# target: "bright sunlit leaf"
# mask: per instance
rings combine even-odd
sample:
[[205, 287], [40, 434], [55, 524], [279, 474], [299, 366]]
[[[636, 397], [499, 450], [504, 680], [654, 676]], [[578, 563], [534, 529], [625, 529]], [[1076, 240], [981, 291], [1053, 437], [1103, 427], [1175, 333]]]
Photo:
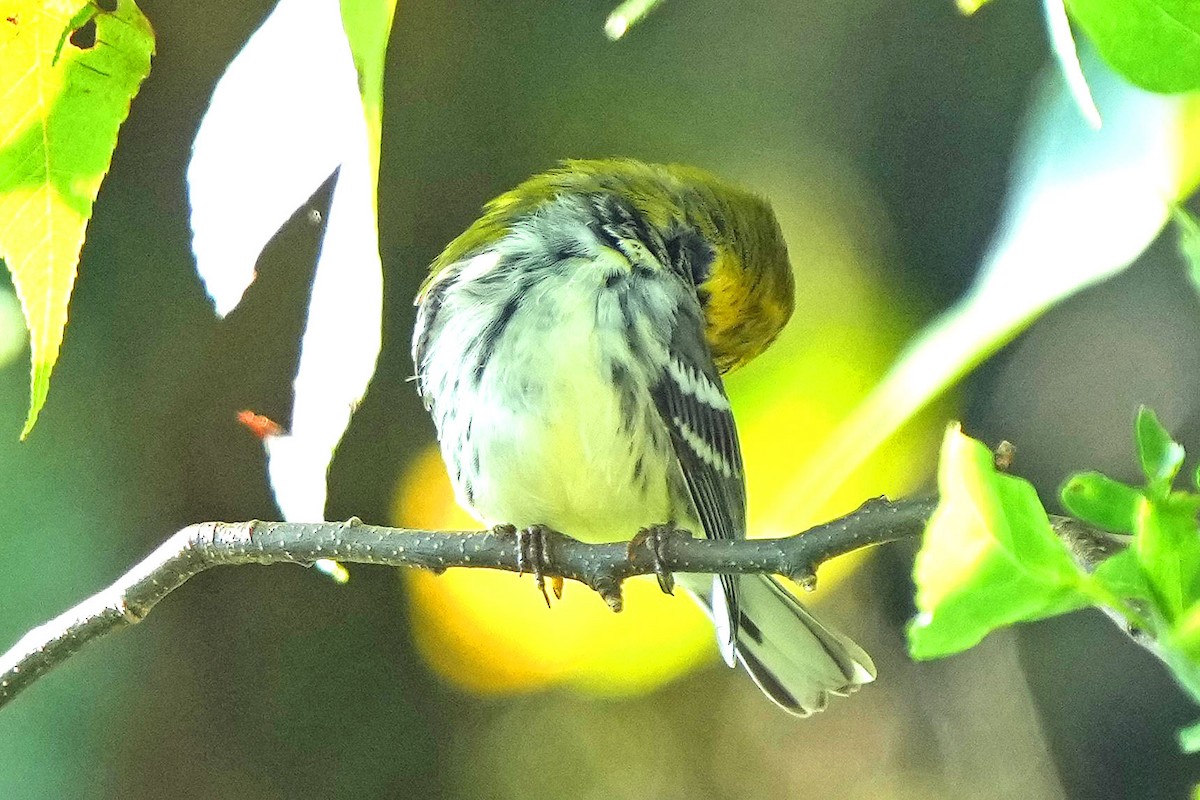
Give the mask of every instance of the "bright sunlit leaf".
[[282, 0], [231, 64], [219, 82], [197, 136], [188, 175], [196, 265], [219, 314], [231, 312], [253, 280], [255, 263], [268, 240], [336, 169], [337, 174], [315, 274], [296, 378], [291, 431], [265, 438], [270, 482], [283, 515], [290, 520], [323, 519], [326, 494], [326, 473], [334, 451], [373, 373], [380, 344], [382, 289], [375, 202], [381, 125], [383, 61], [395, 0], [347, 3], [345, 13], [337, 0]]
[[1088, 605], [1088, 599], [1080, 590], [1081, 576], [1069, 552], [1055, 534], [1032, 485], [1022, 479], [995, 471], [992, 453], [980, 443], [962, 434], [957, 425], [947, 431], [939, 464], [939, 505], [929, 524], [914, 569], [918, 615], [907, 630], [912, 656], [923, 659], [945, 656], [972, 647], [993, 630], [1020, 621], [1034, 620]]
[[1187, 92], [1200, 88], [1200, 5], [1191, 0], [1067, 0], [1070, 12], [1088, 34], [1108, 63], [1118, 72], [1134, 84], [1151, 91], [1167, 93]]
[[[0, 75], [4, 76], [3, 112], [0, 116], [0, 256], [11, 273], [31, 337], [31, 402], [21, 438], [29, 434], [45, 401], [67, 320], [68, 306], [86, 228], [99, 187], [110, 166], [119, 127], [128, 114], [131, 100], [149, 71], [155, 41], [149, 23], [132, 0], [120, 0], [114, 12], [99, 10], [76, 17], [84, 2], [45, 3], [40, 0], [0, 1]], [[94, 44], [84, 49], [69, 41], [71, 21], [95, 26]]]
[[1138, 90], [1091, 58], [1083, 58], [1083, 67], [1105, 122], [1101, 131], [1091, 129], [1080, 116], [1060, 73], [1051, 72], [1036, 102], [1015, 162], [1000, 225], [984, 257], [976, 282], [964, 298], [931, 323], [913, 342], [876, 389], [823, 445], [821, 455], [793, 481], [789, 494], [813, 503], [831, 496], [860, 465], [917, 412], [1057, 302], [1124, 269], [1150, 244], [1162, 227], [1189, 165], [1180, 135], [1186, 118], [1184, 102]]
[[1172, 632], [1172, 640], [1174, 644], [1200, 662], [1200, 602], [1193, 602], [1179, 617]]
[[347, 141], [360, 132], [363, 117], [353, 61], [341, 24], [336, 0], [282, 0], [232, 61], [217, 84], [196, 136], [187, 175], [196, 268], [220, 316], [232, 311], [254, 278], [255, 265], [263, 248], [285, 222], [337, 168], [344, 156]]
[[369, 150], [373, 157], [373, 175], [377, 174], [381, 132], [384, 70], [386, 49], [398, 0], [340, 0], [340, 11], [344, 28], [359, 79], [359, 86], [370, 143]]

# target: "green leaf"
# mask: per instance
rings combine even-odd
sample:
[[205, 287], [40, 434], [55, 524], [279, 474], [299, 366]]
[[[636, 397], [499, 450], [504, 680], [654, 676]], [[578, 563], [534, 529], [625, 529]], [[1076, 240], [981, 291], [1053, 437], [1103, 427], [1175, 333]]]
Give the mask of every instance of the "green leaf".
[[915, 659], [941, 657], [974, 646], [992, 630], [1017, 622], [1038, 619], [1089, 605], [1081, 588], [1085, 578], [1052, 528], [1033, 487], [1027, 481], [995, 471], [992, 453], [982, 444], [963, 435], [956, 424], [949, 429], [943, 442], [939, 471], [940, 502], [930, 522], [914, 570], [919, 615], [908, 628], [909, 649]]
[[1196, 653], [1189, 653], [1181, 647], [1171, 634], [1157, 638], [1156, 650], [1172, 672], [1173, 676], [1182, 688], [1192, 697], [1193, 701], [1200, 703], [1200, 664], [1197, 660]]
[[1182, 614], [1176, 622], [1171, 632], [1171, 642], [1190, 657], [1194, 661], [1200, 659], [1200, 603], [1193, 602], [1189, 608]]
[[1188, 275], [1195, 291], [1200, 292], [1200, 222], [1188, 209], [1176, 204], [1171, 211], [1177, 228], [1179, 251], [1188, 267]]
[[[1180, 730], [1177, 735], [1180, 748], [1184, 753], [1193, 753], [1200, 752], [1200, 721]], [[1194, 796], [1200, 797], [1200, 788], [1198, 788]]]
[[1123, 600], [1134, 599], [1146, 602], [1153, 602], [1152, 590], [1135, 552], [1131, 549], [1126, 549], [1108, 558], [1099, 564], [1092, 574], [1092, 580], [1099, 584], [1112, 595]]
[[1159, 611], [1166, 620], [1174, 622], [1200, 597], [1200, 533], [1197, 529], [1194, 503], [1165, 501], [1142, 503], [1138, 517], [1138, 527], [1134, 541], [1134, 550], [1153, 591]]
[[1139, 504], [1142, 500], [1141, 492], [1097, 472], [1087, 472], [1073, 475], [1060, 490], [1060, 497], [1064, 506], [1072, 515], [1107, 531], [1129, 534], [1134, 532]]
[[119, 127], [128, 113], [131, 100], [148, 73], [154, 45], [153, 31], [133, 0], [120, 0], [114, 13], [94, 7], [95, 44], [85, 50], [63, 39], [73, 19], [86, 20], [85, 3], [44, 3], [39, 0], [9, 0], [0, 15], [0, 75], [5, 76], [4, 114], [0, 114], [0, 255], [11, 273], [31, 336], [31, 401], [22, 439], [31, 431], [48, 393], [50, 375], [61, 347], [69, 302], [86, 227], [99, 186], [109, 167]]
[[1135, 429], [1139, 458], [1151, 492], [1158, 496], [1165, 496], [1182, 465], [1185, 455], [1183, 447], [1172, 439], [1153, 411], [1143, 405], [1138, 411]]
[[398, 0], [341, 0], [340, 8], [343, 25], [359, 77], [359, 85], [367, 120], [374, 170], [378, 171], [378, 156], [381, 138], [382, 96], [386, 48]]
[[1200, 5], [1192, 0], [1068, 0], [1068, 7], [1073, 17], [1085, 30], [1107, 62], [1133, 84], [1157, 93], [1182, 93], [1200, 88]]

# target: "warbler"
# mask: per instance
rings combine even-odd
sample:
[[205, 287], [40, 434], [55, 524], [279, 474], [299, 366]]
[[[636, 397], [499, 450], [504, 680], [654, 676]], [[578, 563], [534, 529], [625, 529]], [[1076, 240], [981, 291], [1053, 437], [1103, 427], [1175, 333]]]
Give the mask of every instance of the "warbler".
[[[480, 218], [444, 249], [420, 291], [412, 351], [419, 391], [435, 422], [441, 450], [460, 503], [484, 523], [549, 527], [590, 543], [629, 539], [638, 530], [675, 526], [719, 540], [746, 536], [746, 487], [736, 426], [721, 376], [750, 361], [774, 340], [794, 310], [794, 279], [780, 227], [768, 202], [696, 168], [614, 159], [567, 161], [489, 202]], [[849, 639], [818, 621], [772, 576], [684, 576], [683, 580], [713, 617], [723, 658], [731, 667], [739, 661], [771, 700], [801, 716], [824, 708], [829, 694], [846, 694], [876, 677], [870, 657]]]

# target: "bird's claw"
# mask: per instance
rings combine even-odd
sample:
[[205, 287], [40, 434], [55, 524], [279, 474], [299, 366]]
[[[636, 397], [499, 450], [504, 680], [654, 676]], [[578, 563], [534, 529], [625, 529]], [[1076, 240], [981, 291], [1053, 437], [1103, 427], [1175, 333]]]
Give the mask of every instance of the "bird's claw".
[[[516, 562], [518, 575], [532, 574], [547, 606], [550, 607], [550, 601], [546, 586], [546, 578], [544, 571], [548, 546], [548, 537], [551, 532], [549, 527], [538, 524], [519, 529], [512, 525], [504, 524], [493, 526], [493, 532], [500, 535], [514, 537], [516, 541]], [[556, 598], [561, 599], [563, 582], [561, 578], [552, 578], [551, 586]]]
[[661, 524], [649, 526], [640, 530], [630, 541], [627, 550], [628, 556], [632, 558], [638, 548], [644, 547], [649, 551], [652, 561], [655, 575], [661, 590], [667, 594], [672, 595], [675, 583], [673, 574], [666, 568], [663, 549], [670, 537], [679, 531], [672, 523]]

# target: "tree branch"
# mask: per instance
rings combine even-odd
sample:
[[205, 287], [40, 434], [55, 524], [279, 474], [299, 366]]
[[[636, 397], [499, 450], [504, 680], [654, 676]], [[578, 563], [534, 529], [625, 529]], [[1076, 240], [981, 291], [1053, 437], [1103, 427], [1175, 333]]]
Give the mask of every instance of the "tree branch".
[[[486, 567], [518, 572], [518, 540], [514, 535], [489, 531], [424, 531], [365, 525], [354, 518], [348, 522], [306, 523], [259, 522], [194, 524], [177, 532], [115, 583], [52, 620], [29, 631], [0, 658], [0, 706], [94, 639], [141, 621], [157, 603], [194, 575], [216, 566], [290, 563], [308, 566], [320, 559], [401, 567], [419, 567], [439, 572], [452, 567]], [[883, 499], [869, 501], [854, 513], [800, 535], [778, 539], [715, 541], [691, 538], [685, 531], [665, 538], [658, 549], [662, 567], [671, 572], [779, 573], [811, 586], [818, 566], [828, 559], [867, 546], [919, 535], [935, 504], [932, 500], [887, 501]], [[615, 611], [621, 608], [620, 583], [627, 577], [655, 572], [655, 558], [649, 547], [630, 548], [627, 542], [586, 544], [561, 534], [549, 533], [540, 554], [540, 571], [545, 577], [577, 580], [596, 590]]]
[[[215, 566], [290, 563], [308, 566], [320, 559], [398, 567], [419, 567], [439, 572], [452, 567], [482, 567], [516, 571], [526, 563], [515, 535], [492, 531], [426, 531], [372, 526], [353, 519], [342, 523], [216, 522], [196, 524], [180, 530], [112, 585], [50, 621], [29, 631], [0, 660], [0, 708], [12, 700], [18, 693], [94, 639], [141, 621], [159, 601], [196, 574]], [[775, 539], [721, 540], [695, 539], [682, 530], [662, 539], [657, 551], [660, 567], [671, 573], [758, 573], [787, 575], [807, 587], [814, 586], [816, 569], [826, 560], [872, 545], [920, 536], [937, 502], [933, 499], [891, 500], [872, 499], [851, 514], [798, 535]], [[656, 572], [656, 557], [651, 547], [631, 547], [628, 542], [589, 545], [561, 534], [549, 533], [537, 555], [542, 576], [580, 581], [598, 592], [615, 611], [621, 608], [621, 583], [625, 578]], [[1093, 565], [1107, 554], [1098, 533], [1077, 524], [1061, 532], [1083, 563]]]

